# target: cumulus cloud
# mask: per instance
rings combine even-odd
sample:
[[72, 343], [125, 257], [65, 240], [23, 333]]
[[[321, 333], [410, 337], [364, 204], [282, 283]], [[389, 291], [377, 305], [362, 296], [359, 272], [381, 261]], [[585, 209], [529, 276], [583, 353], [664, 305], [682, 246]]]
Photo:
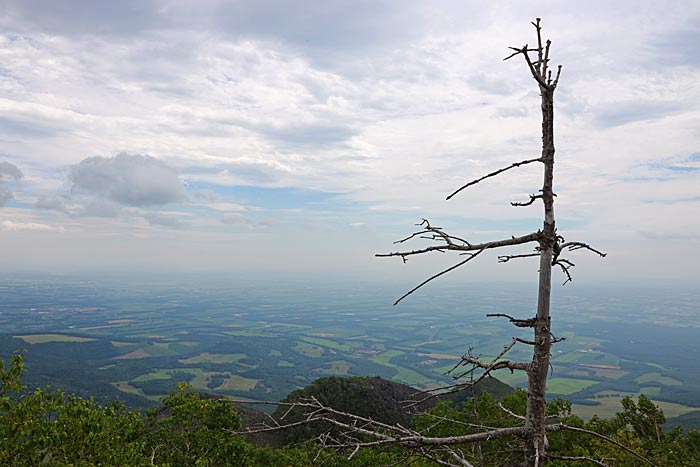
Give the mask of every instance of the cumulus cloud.
[[33, 206], [38, 209], [49, 210], [63, 212], [67, 212], [68, 210], [67, 204], [69, 200], [68, 196], [62, 195], [48, 195], [50, 196], [41, 195], [35, 202]]
[[0, 206], [2, 206], [9, 201], [13, 199], [13, 191], [6, 187], [6, 183], [13, 181], [11, 180], [18, 181], [23, 178], [23, 174], [17, 166], [3, 160], [0, 164]]
[[179, 177], [177, 171], [164, 163], [150, 156], [144, 155], [121, 153], [113, 157], [88, 157], [70, 168], [69, 179], [74, 190], [86, 193], [125, 205], [139, 207], [181, 202], [186, 199], [185, 187]]
[[0, 164], [0, 183], [10, 178], [17, 180], [23, 178], [23, 175], [19, 168], [15, 165], [5, 161], [1, 161]]
[[110, 218], [117, 217], [121, 214], [123, 210], [121, 205], [110, 200], [97, 198], [90, 201], [73, 213], [78, 216], [85, 217], [93, 217]]
[[96, 2], [89, 0], [75, 0], [68, 3], [40, 0], [24, 0], [17, 2], [2, 2], [6, 14], [25, 27], [39, 28], [48, 32], [62, 34], [106, 33], [131, 35], [137, 32], [153, 27], [157, 19], [158, 2], [144, 2], [140, 0], [122, 0], [118, 2]]

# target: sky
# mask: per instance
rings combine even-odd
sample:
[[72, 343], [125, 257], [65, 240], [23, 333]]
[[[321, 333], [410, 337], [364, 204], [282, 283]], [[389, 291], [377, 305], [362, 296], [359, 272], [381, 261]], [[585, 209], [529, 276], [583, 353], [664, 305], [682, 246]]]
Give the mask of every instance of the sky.
[[[446, 201], [445, 196], [468, 181], [517, 161], [538, 157], [541, 150], [539, 93], [522, 59], [503, 60], [511, 47], [537, 42], [531, 21], [541, 16], [544, 36], [552, 40], [551, 59], [564, 67], [555, 97], [556, 209], [558, 232], [568, 240], [584, 241], [609, 254], [604, 260], [583, 252], [572, 253], [575, 280], [697, 283], [700, 235], [700, 3], [696, 1], [483, 2], [461, 1], [184, 1], [0, 0], [0, 250], [2, 271], [210, 271], [355, 274], [371, 279], [429, 276], [461, 258], [438, 253], [429, 258], [377, 259], [374, 254], [398, 249], [391, 243], [412, 233], [422, 218], [474, 243], [527, 234], [542, 227], [542, 206], [511, 207], [542, 187], [540, 167], [525, 166], [479, 184]], [[458, 280], [516, 280], [536, 277], [537, 263], [530, 259], [498, 265], [495, 255], [485, 256], [453, 273]], [[419, 238], [407, 248], [423, 246]]]

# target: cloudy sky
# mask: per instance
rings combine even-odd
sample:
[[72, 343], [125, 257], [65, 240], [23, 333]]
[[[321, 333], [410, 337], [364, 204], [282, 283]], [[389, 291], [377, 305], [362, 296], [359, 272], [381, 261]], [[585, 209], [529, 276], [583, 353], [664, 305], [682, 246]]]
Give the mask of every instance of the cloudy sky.
[[[545, 35], [553, 40], [552, 59], [564, 67], [556, 98], [556, 207], [560, 232], [569, 240], [587, 241], [611, 254], [604, 260], [575, 253], [576, 280], [696, 281], [700, 251], [700, 6], [697, 1], [484, 2], [480, 1], [184, 1], [0, 0], [0, 250], [3, 270], [103, 270], [347, 272], [379, 277], [424, 276], [459, 259], [445, 256], [408, 261], [376, 260], [372, 254], [393, 249], [391, 242], [412, 232], [413, 224], [424, 217], [473, 243], [529, 233], [541, 227], [541, 205], [515, 209], [508, 203], [525, 199], [542, 184], [538, 167], [528, 166], [480, 184], [447, 202], [445, 196], [467, 181], [518, 160], [539, 156], [539, 93], [522, 60], [502, 61], [510, 47], [536, 41], [530, 21], [542, 16]], [[534, 261], [499, 266], [492, 255], [457, 275], [463, 278], [514, 279], [537, 270]]]

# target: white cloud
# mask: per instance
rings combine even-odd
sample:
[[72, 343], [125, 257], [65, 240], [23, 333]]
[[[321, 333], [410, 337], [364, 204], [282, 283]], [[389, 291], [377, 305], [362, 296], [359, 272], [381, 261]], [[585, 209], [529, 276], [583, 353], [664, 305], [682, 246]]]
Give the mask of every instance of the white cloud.
[[185, 188], [176, 171], [164, 163], [150, 156], [136, 155], [121, 153], [110, 158], [96, 156], [87, 158], [72, 167], [69, 174], [69, 179], [74, 190], [87, 193], [129, 206], [163, 205], [169, 203], [181, 202], [186, 199]]
[[45, 224], [33, 222], [17, 222], [8, 220], [0, 221], [0, 230], [9, 231], [60, 231], [64, 229], [58, 228], [50, 226]]
[[11, 185], [12, 181], [16, 182], [23, 178], [23, 174], [19, 168], [15, 165], [6, 161], [2, 161], [0, 164], [0, 206], [2, 206], [14, 198], [13, 190], [7, 186]]

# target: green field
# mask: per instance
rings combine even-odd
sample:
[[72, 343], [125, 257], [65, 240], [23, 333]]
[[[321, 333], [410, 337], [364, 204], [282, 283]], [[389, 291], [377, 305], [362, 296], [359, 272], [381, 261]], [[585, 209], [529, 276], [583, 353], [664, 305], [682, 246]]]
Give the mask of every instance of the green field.
[[215, 391], [242, 391], [247, 392], [251, 391], [255, 388], [258, 383], [258, 380], [247, 378], [237, 375], [232, 375], [227, 377], [221, 385], [214, 388]]
[[547, 382], [547, 389], [549, 393], [561, 395], [570, 395], [595, 384], [596, 384], [596, 381], [580, 379], [556, 377], [554, 378], [550, 378]]
[[189, 365], [190, 364], [197, 364], [207, 362], [219, 364], [225, 364], [236, 363], [240, 360], [248, 356], [245, 354], [212, 354], [208, 352], [204, 352], [195, 356], [184, 359], [180, 359], [179, 362]]
[[334, 361], [328, 362], [328, 367], [317, 368], [312, 371], [325, 375], [335, 375], [339, 376], [348, 375], [351, 367], [351, 365], [348, 361], [340, 360], [338, 361]]
[[404, 354], [404, 352], [399, 350], [388, 350], [390, 351], [383, 352], [371, 358], [372, 361], [381, 365], [388, 366], [394, 368], [397, 366], [393, 364], [390, 361], [392, 358], [400, 356]]
[[[163, 282], [160, 286], [133, 281], [111, 285], [51, 279], [46, 288], [10, 278], [6, 281], [0, 351], [5, 359], [18, 349], [25, 349], [29, 386], [51, 385], [81, 392], [88, 386], [98, 399], [121, 397], [132, 406], [145, 408], [169, 393], [179, 382], [187, 381], [200, 391], [259, 400], [276, 400], [324, 375], [381, 376], [425, 388], [453, 383], [446, 374], [470, 348], [485, 361], [500, 353], [514, 335], [528, 339], [528, 333], [501, 319], [486, 318], [485, 313], [497, 311], [527, 317], [532, 304], [519, 293], [457, 287], [453, 289], [432, 285], [394, 308], [391, 304], [404, 288], [389, 289], [377, 284], [310, 289], [315, 284], [293, 282], [271, 286], [226, 281], [217, 285]], [[550, 393], [565, 396], [573, 401], [597, 400], [603, 407], [578, 406], [585, 413], [618, 411], [619, 396], [642, 393], [679, 403], [669, 408], [674, 414], [700, 403], [700, 367], [694, 356], [700, 351], [694, 319], [697, 300], [692, 300], [676, 314], [665, 311], [664, 322], [677, 321], [673, 328], [658, 324], [658, 318], [638, 313], [653, 301], [642, 292], [617, 301], [619, 308], [603, 324], [590, 321], [590, 310], [610, 310], [606, 294], [584, 294], [552, 308], [556, 334], [567, 338], [552, 348], [552, 376], [547, 384]], [[493, 375], [514, 386], [526, 385], [526, 374], [501, 370]], [[530, 347], [518, 344], [505, 358], [522, 361], [531, 358]]]
[[22, 340], [29, 344], [40, 344], [54, 342], [74, 342], [78, 343], [94, 341], [96, 339], [60, 334], [34, 334], [30, 335], [20, 335], [12, 336]]
[[301, 341], [302, 342], [297, 342], [293, 349], [303, 355], [307, 357], [315, 358], [319, 358], [323, 355], [324, 351], [322, 347], [305, 342]]
[[647, 373], [635, 378], [635, 381], [642, 383], [656, 382], [662, 385], [671, 386], [681, 386], [682, 382], [677, 379], [665, 376], [663, 376], [658, 372], [650, 372], [652, 373]]
[[353, 347], [348, 344], [342, 344], [332, 340], [323, 338], [304, 336], [306, 337], [302, 337], [303, 341], [339, 351], [343, 352], [347, 352], [351, 351]]
[[[616, 413], [622, 411], [622, 407], [621, 403], [622, 397], [610, 397], [606, 398], [594, 399], [600, 405], [590, 406], [592, 405], [572, 404], [572, 412], [587, 421], [595, 415], [597, 415], [602, 418], [610, 418], [614, 417]], [[696, 407], [692, 407], [661, 401], [654, 401], [663, 411], [666, 417], [669, 418], [684, 414], [698, 409]], [[636, 394], [630, 394], [630, 396], [636, 396]]]
[[165, 369], [160, 369], [151, 373], [145, 374], [133, 379], [132, 382], [144, 382], [160, 380], [167, 380], [171, 379], [172, 375], [174, 372], [173, 370]]

